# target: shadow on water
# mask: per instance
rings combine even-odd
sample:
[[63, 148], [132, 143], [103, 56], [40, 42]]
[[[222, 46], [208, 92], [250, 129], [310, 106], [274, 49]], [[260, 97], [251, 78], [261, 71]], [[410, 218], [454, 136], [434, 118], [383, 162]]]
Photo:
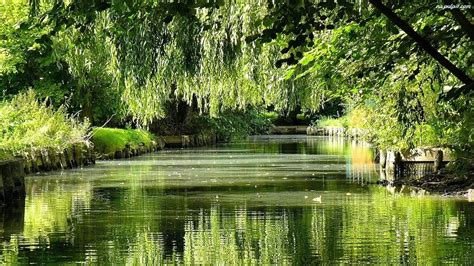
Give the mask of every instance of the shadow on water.
[[0, 231], [2, 235], [2, 239], [6, 241], [10, 241], [10, 236], [18, 234], [23, 231], [24, 222], [24, 218], [25, 200], [17, 200], [6, 206], [0, 207]]
[[335, 139], [314, 137], [265, 137], [251, 138], [247, 141], [200, 149], [170, 150], [129, 160], [100, 162], [96, 166], [84, 169], [27, 178], [27, 195], [24, 204], [1, 212], [0, 261], [5, 264], [46, 263], [155, 264], [171, 263], [186, 264], [299, 264], [362, 263], [391, 264], [407, 263], [436, 264], [440, 263], [471, 264], [474, 260], [472, 251], [474, 236], [474, 204], [465, 201], [430, 196], [415, 197], [398, 193], [392, 194], [382, 187], [370, 185], [370, 179], [377, 178], [370, 148], [366, 144]]

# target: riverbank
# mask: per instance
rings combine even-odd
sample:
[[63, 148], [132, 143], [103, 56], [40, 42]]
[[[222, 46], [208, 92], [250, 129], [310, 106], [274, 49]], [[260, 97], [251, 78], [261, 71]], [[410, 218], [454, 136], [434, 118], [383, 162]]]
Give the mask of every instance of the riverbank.
[[86, 142], [84, 143], [69, 144], [65, 149], [45, 148], [39, 149], [24, 153], [20, 156], [24, 159], [24, 170], [26, 174], [41, 172], [45, 172], [63, 169], [70, 169], [95, 164], [94, 146], [90, 143]]
[[[457, 173], [453, 171], [448, 171], [444, 168], [433, 172], [432, 170], [436, 161], [436, 153], [432, 154], [436, 149], [413, 149], [415, 155], [409, 158], [402, 157], [400, 163], [409, 163], [414, 166], [420, 163], [421, 167], [425, 169], [426, 173], [420, 176], [420, 172], [410, 173], [400, 173], [404, 176], [400, 176], [394, 172], [397, 167], [395, 165], [395, 152], [387, 152], [393, 155], [389, 157], [387, 153], [377, 151], [376, 161], [383, 172], [382, 180], [378, 181], [377, 183], [384, 186], [388, 185], [397, 187], [404, 186], [408, 186], [415, 191], [420, 191], [437, 194], [445, 196], [457, 196], [474, 197], [468, 191], [474, 188], [474, 171], [463, 174]], [[331, 126], [321, 127], [308, 126], [307, 131], [307, 135], [317, 135], [326, 136], [345, 137], [365, 141], [366, 134], [365, 130], [356, 128], [332, 127]], [[448, 155], [448, 161], [438, 162], [445, 166], [447, 162], [455, 159]], [[446, 157], [446, 150], [443, 155]]]
[[0, 148], [2, 155], [0, 153], [0, 161], [11, 161], [11, 157], [23, 159], [24, 170], [26, 174], [36, 172], [77, 167], [94, 163], [93, 147], [88, 140], [90, 125], [86, 119], [82, 122], [75, 116], [67, 113], [65, 107], [54, 108], [47, 99], [38, 100], [35, 91], [30, 90], [17, 95], [8, 102], [3, 102], [0, 106], [0, 127], [2, 131], [0, 135]]
[[439, 194], [445, 196], [463, 196], [474, 199], [473, 197], [474, 195], [470, 195], [469, 190], [474, 189], [474, 172], [471, 172], [464, 175], [453, 173], [448, 173], [444, 172], [442, 173], [435, 173], [426, 175], [419, 179], [394, 182], [394, 185], [407, 185], [414, 188], [414, 189], [423, 190], [430, 193]]
[[141, 129], [130, 129], [108, 128], [94, 128], [92, 132], [92, 136], [91, 140], [95, 147], [94, 151], [97, 158], [105, 160], [129, 158], [151, 152], [163, 149], [165, 144], [163, 139], [154, 135], [148, 131]]
[[223, 137], [211, 132], [203, 132], [196, 134], [171, 135], [157, 136], [150, 132], [142, 129], [129, 129], [107, 128], [94, 128], [91, 140], [95, 147], [95, 153], [97, 158], [103, 160], [128, 158], [146, 153], [157, 151], [166, 147], [171, 148], [186, 148], [197, 147], [216, 144], [219, 141], [226, 141], [230, 138]]
[[[96, 160], [124, 159], [145, 154], [163, 149], [165, 145], [174, 146], [169, 143], [165, 143], [165, 139], [174, 139], [170, 138], [158, 137], [145, 130], [139, 129], [93, 128], [91, 139], [86, 141], [69, 145], [62, 149], [47, 147], [26, 150], [14, 157], [12, 151], [0, 150], [0, 205], [9, 204], [16, 200], [20, 200], [24, 198], [25, 194], [25, 186], [24, 179], [26, 175], [34, 173], [42, 173], [57, 170], [70, 169], [95, 164]], [[215, 144], [217, 139], [215, 135], [211, 134], [199, 134], [194, 136], [178, 136], [180, 141], [179, 143], [180, 147], [200, 146], [211, 144]]]

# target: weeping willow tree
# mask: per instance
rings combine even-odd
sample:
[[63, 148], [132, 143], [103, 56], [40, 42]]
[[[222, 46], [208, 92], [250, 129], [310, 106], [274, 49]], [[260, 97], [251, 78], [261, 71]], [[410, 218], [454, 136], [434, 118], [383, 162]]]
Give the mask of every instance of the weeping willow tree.
[[[166, 102], [175, 99], [191, 102], [195, 99], [201, 113], [207, 113], [214, 116], [225, 110], [244, 110], [250, 106], [262, 106], [273, 105], [278, 111], [300, 105], [314, 110], [320, 103], [319, 95], [299, 88], [310, 87], [306, 79], [294, 80], [284, 79], [285, 69], [274, 64], [281, 58], [280, 51], [293, 36], [281, 35], [264, 44], [249, 40], [249, 36], [257, 35], [269, 26], [268, 16], [272, 7], [268, 1], [201, 1], [172, 3], [161, 1], [97, 1], [93, 3], [78, 0], [74, 1], [30, 1], [30, 19], [19, 24], [19, 32], [26, 31], [30, 28], [45, 28], [44, 32], [35, 36], [35, 41], [48, 40], [40, 43], [44, 51], [32, 57], [63, 63], [62, 69], [68, 69], [69, 85], [78, 87], [74, 91], [81, 101], [80, 107], [84, 114], [92, 113], [90, 105], [96, 95], [111, 94], [110, 98], [120, 95], [122, 102], [121, 108], [109, 111], [132, 116], [136, 123], [145, 125], [154, 119], [164, 117], [166, 113], [164, 107]], [[26, 77], [21, 79], [23, 86], [31, 84]], [[25, 58], [31, 58], [30, 52], [25, 52]], [[10, 81], [5, 87], [12, 87]], [[39, 75], [33, 79], [44, 78]]]
[[[298, 106], [316, 111], [326, 99], [320, 90], [311, 89], [312, 83], [307, 78], [291, 79], [284, 78], [286, 72], [282, 62], [292, 63], [282, 58], [281, 50], [291, 43], [301, 43], [301, 39], [314, 38], [306, 33], [316, 29], [321, 16], [335, 8], [323, 2], [303, 0], [296, 3], [294, 11], [283, 4], [265, 0], [255, 1], [201, 1], [184, 2], [152, 1], [82, 1], [48, 1], [30, 0], [30, 19], [19, 27], [19, 31], [29, 28], [45, 28], [45, 32], [35, 38], [45, 50], [31, 57], [66, 63], [61, 69], [67, 68], [73, 84], [78, 87], [75, 93], [81, 97], [80, 107], [85, 115], [92, 114], [91, 101], [95, 94], [102, 94], [113, 90], [122, 97], [124, 115], [131, 115], [138, 124], [147, 124], [154, 119], [165, 116], [164, 103], [174, 98], [191, 102], [195, 97], [200, 111], [216, 116], [220, 112], [227, 109], [245, 109], [250, 106], [273, 105], [278, 111]], [[292, 24], [303, 28], [299, 31], [287, 31]], [[291, 52], [301, 56], [302, 48]], [[44, 72], [33, 79], [42, 79]], [[309, 16], [310, 12], [315, 12], [313, 17]], [[64, 80], [56, 83], [65, 84]], [[29, 80], [26, 76], [22, 81]]]
[[227, 3], [212, 7], [186, 8], [182, 5], [160, 4], [142, 4], [134, 7], [130, 15], [113, 9], [104, 17], [110, 24], [111, 31], [110, 44], [112, 51], [111, 61], [117, 88], [123, 91], [123, 98], [130, 112], [137, 122], [145, 124], [155, 118], [164, 116], [163, 104], [174, 97], [191, 103], [195, 96], [200, 111], [216, 115], [223, 110], [234, 109], [245, 109], [250, 106], [273, 104], [280, 110], [296, 104], [297, 87], [306, 85], [304, 80], [296, 81], [283, 79], [284, 69], [275, 67], [274, 63], [278, 58], [283, 40], [277, 39], [264, 46], [245, 41], [247, 36], [254, 35], [260, 31], [262, 26], [260, 22], [268, 13], [265, 1], [256, 1], [251, 3], [243, 2]]

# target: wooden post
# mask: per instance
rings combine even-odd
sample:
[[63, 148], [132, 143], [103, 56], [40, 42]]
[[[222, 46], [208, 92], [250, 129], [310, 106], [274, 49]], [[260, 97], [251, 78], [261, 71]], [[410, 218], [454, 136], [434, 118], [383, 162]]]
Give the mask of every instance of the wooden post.
[[404, 173], [402, 158], [400, 152], [395, 152], [394, 165], [395, 176], [398, 177], [404, 176], [403, 175], [403, 171]]
[[387, 153], [387, 151], [385, 150], [379, 150], [379, 161], [381, 168], [382, 169], [386, 169]]
[[433, 169], [434, 173], [436, 173], [441, 169], [443, 160], [443, 154], [442, 150], [437, 150], [435, 154], [435, 157]]

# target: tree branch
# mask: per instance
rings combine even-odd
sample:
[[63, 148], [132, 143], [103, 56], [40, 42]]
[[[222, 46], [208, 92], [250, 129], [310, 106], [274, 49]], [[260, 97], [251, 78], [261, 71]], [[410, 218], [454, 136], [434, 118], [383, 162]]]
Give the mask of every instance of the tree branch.
[[[471, 23], [459, 9], [453, 8], [455, 9], [450, 9], [450, 11], [454, 18], [459, 24], [463, 30], [468, 35], [470, 39], [474, 42], [474, 27]], [[454, 3], [450, 0], [443, 1], [447, 4], [452, 4]]]
[[[444, 67], [461, 81], [465, 84], [470, 84], [474, 81], [470, 77], [452, 63], [449, 60], [439, 53], [437, 49], [433, 47], [430, 43], [416, 32], [413, 29], [407, 22], [403, 20], [398, 16], [389, 8], [383, 4], [380, 0], [368, 0], [372, 5], [383, 14], [391, 21], [401, 29], [417, 43], [424, 50], [440, 64]], [[473, 89], [469, 86], [465, 86], [461, 88]]]

